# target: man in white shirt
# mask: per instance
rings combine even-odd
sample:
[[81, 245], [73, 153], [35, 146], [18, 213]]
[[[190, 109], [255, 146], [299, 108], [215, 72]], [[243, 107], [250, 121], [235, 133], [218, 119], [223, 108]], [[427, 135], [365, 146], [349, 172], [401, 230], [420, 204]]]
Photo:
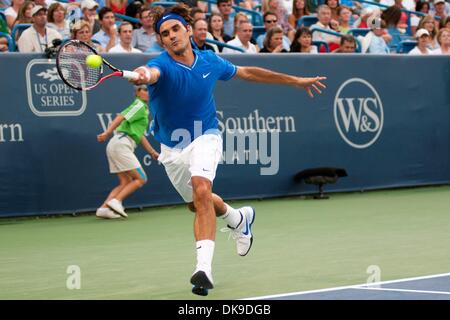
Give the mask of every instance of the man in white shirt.
[[[331, 14], [331, 9], [326, 5], [322, 5], [318, 7], [318, 19], [319, 21], [315, 24], [311, 25], [310, 29], [312, 30], [315, 27], [331, 31], [335, 31], [330, 28]], [[322, 32], [317, 31], [313, 33], [312, 41], [320, 41], [327, 42], [330, 47], [330, 51], [333, 51], [339, 47], [340, 41], [339, 37]]]
[[142, 51], [133, 47], [132, 44], [133, 32], [133, 28], [130, 22], [123, 22], [119, 27], [118, 31], [119, 33], [120, 43], [113, 47], [109, 50], [109, 53], [142, 53]]
[[45, 52], [45, 49], [52, 46], [53, 39], [62, 39], [62, 36], [55, 30], [47, 27], [47, 10], [44, 6], [37, 5], [33, 7], [31, 12], [33, 24], [30, 28], [26, 29], [19, 38], [18, 43], [19, 52], [25, 53], [36, 52]]
[[428, 30], [421, 28], [416, 32], [417, 46], [407, 54], [414, 55], [430, 54], [433, 52], [428, 48], [428, 44], [430, 43], [431, 38], [429, 33]]
[[[247, 53], [257, 53], [258, 51], [255, 45], [250, 42], [253, 32], [253, 28], [252, 24], [248, 21], [243, 21], [237, 26], [237, 30], [236, 37], [232, 40], [227, 42], [227, 44], [243, 49]], [[222, 53], [240, 53], [242, 52], [229, 48], [225, 47]]]

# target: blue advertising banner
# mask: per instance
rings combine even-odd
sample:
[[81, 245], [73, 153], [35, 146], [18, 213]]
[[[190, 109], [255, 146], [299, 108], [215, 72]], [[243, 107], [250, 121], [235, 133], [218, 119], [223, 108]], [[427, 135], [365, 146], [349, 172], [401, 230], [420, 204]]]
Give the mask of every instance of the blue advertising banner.
[[[311, 99], [303, 89], [278, 85], [250, 83], [235, 79], [217, 84], [215, 97], [220, 130], [224, 139], [224, 156], [214, 183], [214, 191], [227, 199], [257, 198], [304, 194], [316, 191], [316, 186], [295, 182], [293, 178], [298, 171], [318, 167], [336, 167], [345, 169], [349, 175], [326, 187], [326, 191], [347, 191], [446, 183], [450, 180], [450, 59], [443, 56], [422, 57], [408, 56], [279, 54], [275, 55], [223, 55], [237, 65], [252, 65], [300, 76], [328, 76], [323, 94]], [[133, 88], [125, 79], [113, 79], [88, 92], [79, 92], [64, 85], [56, 71], [55, 61], [44, 59], [39, 55], [3, 54], [0, 59], [0, 216], [14, 216], [94, 211], [117, 183], [117, 177], [110, 175], [105, 150], [107, 144], [97, 142], [96, 136], [104, 130], [116, 115], [133, 101]], [[143, 207], [183, 202], [166, 176], [163, 166], [138, 147], [136, 152], [149, 178], [148, 183], [124, 202], [126, 207]], [[113, 64], [125, 69], [132, 69], [147, 62], [153, 56], [144, 54], [128, 55], [117, 54], [106, 56]], [[149, 135], [149, 141], [160, 151], [160, 145]]]

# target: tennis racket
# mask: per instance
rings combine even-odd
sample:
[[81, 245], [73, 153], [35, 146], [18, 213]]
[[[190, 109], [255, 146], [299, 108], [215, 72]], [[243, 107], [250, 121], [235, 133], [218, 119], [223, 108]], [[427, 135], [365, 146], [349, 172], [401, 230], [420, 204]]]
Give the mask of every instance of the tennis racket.
[[[129, 79], [135, 79], [139, 78], [139, 74], [135, 72], [118, 69], [102, 57], [102, 65], [97, 68], [88, 67], [86, 63], [86, 57], [93, 54], [98, 55], [97, 51], [91, 46], [85, 42], [77, 40], [70, 40], [63, 44], [58, 51], [56, 58], [56, 64], [58, 73], [65, 84], [77, 90], [84, 91], [91, 90], [107, 79], [114, 77], [121, 77]], [[103, 65], [105, 65], [111, 69], [113, 73], [103, 76]]]

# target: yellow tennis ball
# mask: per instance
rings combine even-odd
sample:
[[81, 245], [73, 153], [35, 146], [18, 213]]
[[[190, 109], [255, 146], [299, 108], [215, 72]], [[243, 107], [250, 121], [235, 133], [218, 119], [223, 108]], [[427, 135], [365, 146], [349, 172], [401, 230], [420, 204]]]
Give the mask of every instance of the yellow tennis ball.
[[93, 54], [86, 56], [86, 65], [91, 68], [99, 68], [102, 64], [102, 57], [98, 55]]

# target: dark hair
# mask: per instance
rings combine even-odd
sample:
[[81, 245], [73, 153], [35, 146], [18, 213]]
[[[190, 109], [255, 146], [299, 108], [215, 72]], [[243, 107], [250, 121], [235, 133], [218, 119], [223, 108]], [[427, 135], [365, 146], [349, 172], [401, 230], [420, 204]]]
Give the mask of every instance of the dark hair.
[[[324, 3], [325, 5], [329, 6], [328, 3], [329, 0], [325, 0]], [[337, 0], [337, 4], [336, 9], [340, 6], [340, 4], [339, 0]], [[334, 9], [332, 8], [330, 7], [330, 9]]]
[[444, 18], [440, 20], [440, 24], [439, 27], [440, 29], [445, 28], [446, 24], [450, 22], [450, 15], [449, 15]]
[[[155, 31], [157, 30], [156, 26], [159, 21], [163, 15], [164, 14], [169, 13], [173, 13], [177, 14], [183, 18], [188, 24], [192, 25], [193, 21], [192, 17], [190, 15], [190, 10], [188, 6], [183, 3], [181, 3], [177, 5], [172, 7], [166, 8], [165, 11], [159, 10], [154, 10], [154, 20], [153, 27]], [[152, 8], [155, 9], [157, 8]]]
[[230, 0], [217, 0], [217, 6], [218, 6], [222, 3], [229, 3], [230, 1], [233, 2]]
[[342, 35], [341, 37], [340, 44], [341, 46], [346, 42], [354, 43], [356, 48], [356, 41], [353, 35], [347, 34], [346, 35]]
[[310, 29], [307, 27], [300, 27], [302, 28], [298, 28], [296, 32], [293, 40], [290, 47], [290, 52], [301, 52], [301, 46], [298, 40], [303, 34], [307, 34], [311, 36], [312, 38], [312, 33]]
[[425, 1], [418, 1], [416, 4], [415, 11], [420, 12], [426, 4], [427, 7], [428, 5], [428, 11], [430, 8], [430, 3], [429, 3]]
[[273, 16], [277, 17], [277, 21], [278, 19], [278, 18], [277, 14], [271, 11], [268, 11], [264, 13], [263, 17], [263, 21], [265, 21], [266, 17], [270, 15], [275, 15]]
[[297, 20], [303, 16], [305, 15], [309, 15], [311, 14], [308, 8], [308, 5], [307, 0], [304, 0], [305, 8], [304, 6], [303, 13], [296, 7], [296, 1], [298, 0], [293, 0], [293, 4], [292, 13], [294, 16], [296, 20]]
[[107, 7], [103, 7], [102, 10], [101, 8], [98, 14], [99, 16], [99, 20], [102, 21], [104, 16], [108, 13], [111, 12], [113, 13], [113, 10], [111, 8]]
[[263, 44], [265, 48], [270, 49], [270, 44], [272, 39], [274, 35], [279, 33], [283, 34], [283, 30], [281, 27], [277, 27], [277, 26], [268, 30], [265, 37], [264, 42]]
[[398, 23], [399, 23], [401, 16], [401, 11], [399, 8], [395, 6], [391, 6], [382, 12], [381, 17], [381, 19], [385, 21], [388, 28], [390, 27], [394, 27], [396, 28]]

